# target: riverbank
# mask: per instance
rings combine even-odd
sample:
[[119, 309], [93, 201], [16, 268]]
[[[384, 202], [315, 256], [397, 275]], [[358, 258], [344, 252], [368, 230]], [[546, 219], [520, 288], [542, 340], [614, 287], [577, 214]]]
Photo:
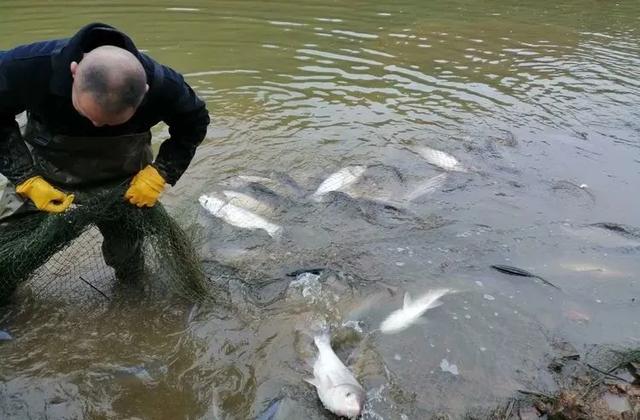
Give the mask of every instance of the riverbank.
[[[623, 350], [597, 349], [589, 354], [582, 355], [565, 346], [563, 354], [555, 358], [548, 367], [556, 382], [557, 389], [552, 392], [529, 389], [518, 390], [519, 395], [504, 405], [488, 412], [470, 413], [466, 418], [470, 420], [490, 419], [505, 420], [533, 420], [537, 419], [558, 420], [635, 420], [640, 418], [640, 348]], [[441, 416], [437, 419], [448, 419]]]

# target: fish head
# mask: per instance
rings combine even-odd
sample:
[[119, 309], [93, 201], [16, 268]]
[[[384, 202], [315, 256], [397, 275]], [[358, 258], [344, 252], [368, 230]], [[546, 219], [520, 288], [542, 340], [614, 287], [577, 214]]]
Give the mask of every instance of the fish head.
[[208, 195], [202, 195], [199, 199], [199, 204], [207, 210], [213, 213], [216, 213], [222, 209], [226, 203], [221, 199], [217, 197], [212, 194]]
[[332, 387], [329, 391], [327, 397], [328, 409], [337, 415], [349, 418], [355, 418], [359, 416], [364, 406], [365, 400], [365, 394], [363, 389], [359, 386], [355, 384], [343, 384]]

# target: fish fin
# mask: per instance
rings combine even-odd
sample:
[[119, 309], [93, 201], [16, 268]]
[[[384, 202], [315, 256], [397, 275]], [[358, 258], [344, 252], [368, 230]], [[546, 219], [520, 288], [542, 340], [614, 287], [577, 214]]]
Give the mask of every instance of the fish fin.
[[448, 289], [437, 289], [431, 291], [424, 295], [420, 298], [420, 302], [426, 305], [426, 310], [429, 310], [443, 304], [439, 299], [446, 295], [454, 292], [454, 290]]
[[428, 310], [441, 306], [443, 303], [443, 302], [438, 300], [434, 302], [428, 306]]
[[318, 381], [317, 378], [313, 377], [309, 377], [311, 378], [303, 378], [304, 381], [312, 385], [317, 388], [320, 386]]
[[543, 282], [543, 283], [552, 287], [558, 290], [562, 290], [561, 288], [552, 283], [541, 277], [536, 275], [537, 276], [533, 276], [536, 278]]
[[403, 308], [406, 308], [410, 306], [413, 302], [413, 301], [410, 294], [407, 292], [405, 292], [403, 304]]

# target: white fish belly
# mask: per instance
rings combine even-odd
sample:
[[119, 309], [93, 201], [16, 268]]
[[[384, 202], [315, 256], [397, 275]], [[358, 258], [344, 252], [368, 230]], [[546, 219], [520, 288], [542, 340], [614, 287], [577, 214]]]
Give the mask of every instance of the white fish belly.
[[362, 166], [351, 167], [345, 168], [329, 176], [326, 180], [322, 182], [314, 194], [317, 197], [332, 191], [338, 191], [357, 181], [362, 175], [365, 172], [366, 168]]
[[413, 149], [413, 150], [429, 163], [444, 170], [451, 171], [466, 172], [466, 170], [455, 157], [445, 152], [434, 149], [424, 146]]
[[280, 234], [282, 227], [270, 222], [260, 216], [240, 207], [225, 202], [217, 198], [209, 196], [201, 196], [200, 201], [201, 205], [213, 215], [234, 226], [246, 229], [261, 229], [266, 231], [270, 236], [274, 237]]

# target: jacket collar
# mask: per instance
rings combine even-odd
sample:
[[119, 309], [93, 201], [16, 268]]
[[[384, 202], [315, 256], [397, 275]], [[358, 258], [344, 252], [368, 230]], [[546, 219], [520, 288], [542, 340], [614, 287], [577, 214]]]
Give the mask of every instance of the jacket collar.
[[146, 60], [143, 60], [140, 53], [133, 42], [128, 36], [109, 25], [101, 23], [92, 23], [82, 28], [72, 37], [66, 40], [62, 40], [52, 54], [52, 77], [50, 83], [50, 88], [51, 92], [59, 96], [70, 97], [73, 80], [70, 70], [70, 62], [80, 62], [84, 53], [88, 52], [97, 47], [104, 45], [113, 45], [124, 49], [132, 53], [141, 61], [150, 80], [154, 72], [150, 72], [145, 64]]

